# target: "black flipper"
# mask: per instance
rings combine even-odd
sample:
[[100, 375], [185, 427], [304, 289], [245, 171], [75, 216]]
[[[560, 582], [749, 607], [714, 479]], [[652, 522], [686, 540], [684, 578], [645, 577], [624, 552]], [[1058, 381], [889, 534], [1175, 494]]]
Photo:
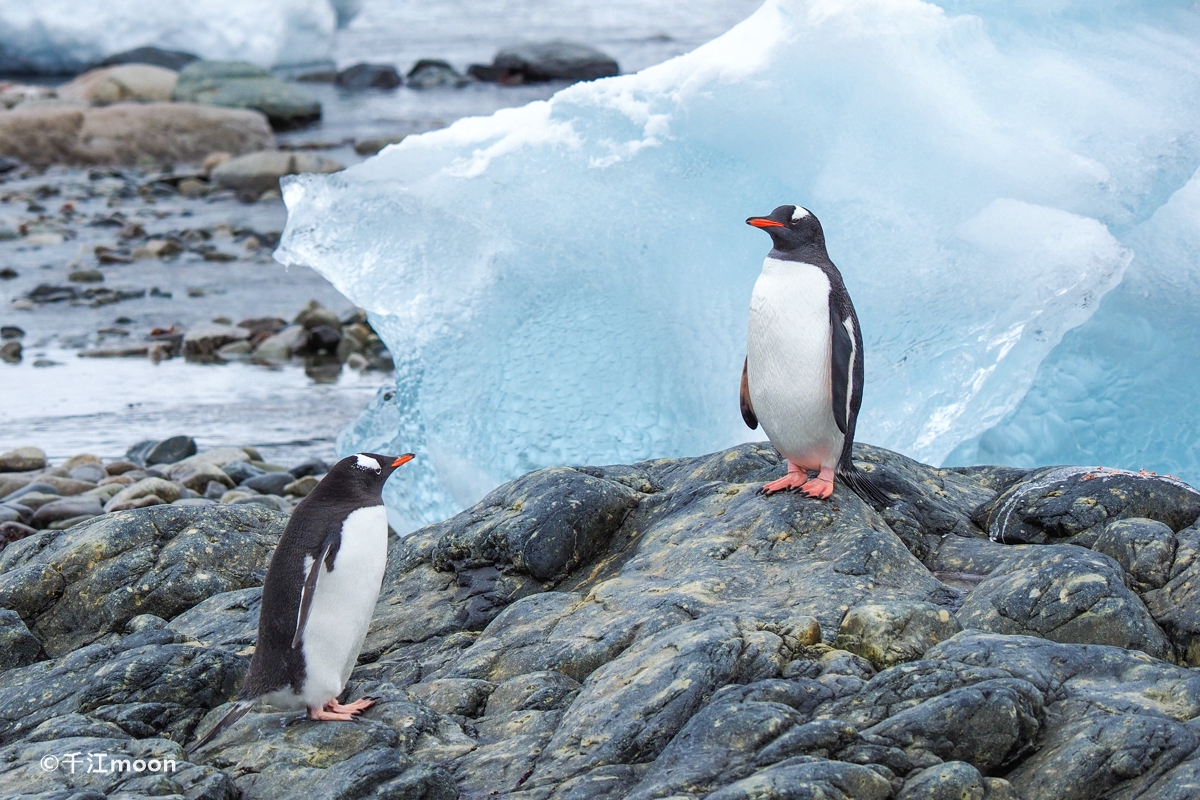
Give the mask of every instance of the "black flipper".
[[847, 433], [848, 426], [849, 398], [852, 388], [853, 363], [856, 352], [855, 342], [846, 328], [844, 318], [834, 302], [830, 303], [831, 316], [830, 320], [832, 345], [831, 362], [832, 410], [836, 425], [843, 434]]
[[195, 752], [206, 745], [248, 713], [256, 701], [252, 700], [240, 700], [234, 704], [233, 708], [199, 741], [187, 749], [188, 753]]
[[758, 428], [758, 421], [751, 402], [748, 385], [748, 356], [744, 361], [740, 387], [740, 406], [742, 417], [749, 428], [753, 430]]
[[333, 542], [329, 542], [325, 547], [320, 557], [313, 562], [302, 588], [301, 599], [297, 617], [297, 625], [291, 645], [292, 649], [296, 649], [299, 645], [309, 616], [322, 562], [328, 562], [332, 557]]

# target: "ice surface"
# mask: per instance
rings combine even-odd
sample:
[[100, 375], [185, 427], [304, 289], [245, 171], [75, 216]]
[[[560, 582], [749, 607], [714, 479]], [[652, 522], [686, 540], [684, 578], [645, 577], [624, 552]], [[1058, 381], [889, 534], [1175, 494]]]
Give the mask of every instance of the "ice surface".
[[[1197, 407], [1195, 299], [1196, 189], [1184, 188], [1200, 164], [1200, 15], [1184, 4], [946, 2], [946, 8], [910, 0], [770, 0], [745, 22], [694, 52], [639, 73], [567, 88], [551, 99], [406, 140], [340, 175], [294, 178], [284, 188], [290, 216], [278, 259], [312, 265], [369, 313], [397, 358], [397, 389], [380, 394], [340, 441], [340, 450], [417, 451], [412, 473], [386, 495], [396, 524], [405, 527], [442, 517], [506, 478], [548, 464], [613, 462], [705, 452], [761, 435], [743, 428], [736, 401], [750, 291], [770, 243], [742, 220], [788, 202], [814, 210], [859, 310], [866, 342], [867, 387], [858, 437], [934, 463], [955, 459], [1077, 461], [1083, 442], [1118, 467], [1165, 465]], [[1131, 438], [1122, 427], [1152, 396], [1160, 416]], [[1088, 321], [1134, 260], [1128, 284], [1105, 300], [1102, 313]], [[1047, 361], [1066, 332], [1087, 322]], [[1178, 384], [1165, 395], [1155, 381]]]
[[339, 15], [348, 20], [356, 12], [359, 0], [141, 0], [105, 0], [96, 3], [73, 0], [0, 0], [0, 72], [71, 73], [111, 54], [147, 45], [190, 52], [208, 59], [246, 60], [266, 67], [318, 62], [329, 59], [332, 51], [332, 38]]

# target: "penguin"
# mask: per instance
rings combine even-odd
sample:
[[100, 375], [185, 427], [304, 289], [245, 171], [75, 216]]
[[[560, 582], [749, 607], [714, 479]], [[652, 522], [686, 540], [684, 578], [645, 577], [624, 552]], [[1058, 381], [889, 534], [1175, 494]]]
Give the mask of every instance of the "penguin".
[[826, 499], [832, 495], [836, 476], [865, 500], [887, 505], [890, 499], [851, 460], [853, 439], [863, 391], [863, 341], [857, 316], [841, 275], [827, 254], [822, 226], [809, 209], [784, 204], [766, 216], [747, 218], [746, 223], [770, 234], [773, 244], [752, 292], [746, 356], [741, 379], [740, 402], [742, 417], [753, 431], [761, 423], [767, 437], [788, 462], [788, 475], [759, 489], [766, 496], [784, 490], [796, 490], [811, 498]]
[[259, 700], [285, 710], [306, 708], [310, 719], [349, 721], [375, 702], [369, 697], [344, 705], [338, 702], [361, 651], [381, 587], [387, 556], [387, 517], [381, 494], [385, 482], [395, 470], [415, 457], [411, 453], [395, 457], [362, 452], [340, 460], [295, 509], [268, 566], [262, 596], [257, 642], [245, 682], [231, 711], [189, 750], [202, 748], [247, 713]]

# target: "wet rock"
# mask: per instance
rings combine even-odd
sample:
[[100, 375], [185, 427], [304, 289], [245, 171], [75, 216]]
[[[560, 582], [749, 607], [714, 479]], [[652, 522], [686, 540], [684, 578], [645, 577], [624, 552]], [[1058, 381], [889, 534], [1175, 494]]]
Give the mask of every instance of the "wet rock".
[[233, 342], [247, 340], [251, 334], [246, 329], [231, 325], [212, 323], [202, 323], [189, 329], [183, 338], [183, 351], [185, 358], [196, 360], [210, 360], [214, 358], [218, 349]]
[[165, 479], [156, 477], [148, 477], [119, 490], [105, 505], [105, 510], [111, 512], [123, 509], [117, 507], [150, 495], [158, 497], [160, 502], [172, 502], [181, 496], [181, 487], [177, 484]]
[[0, 608], [0, 672], [34, 663], [38, 658], [41, 651], [41, 643], [29, 630], [16, 611]]
[[616, 61], [600, 51], [582, 44], [559, 40], [527, 44], [504, 48], [497, 53], [491, 66], [472, 65], [467, 72], [478, 79], [508, 84], [539, 82], [555, 80], [574, 81], [585, 81], [619, 74], [619, 68]]
[[264, 494], [282, 495], [285, 487], [294, 481], [292, 475], [286, 472], [270, 472], [250, 478], [243, 482], [243, 486]]
[[0, 345], [0, 359], [7, 363], [13, 364], [21, 362], [22, 357], [22, 346], [20, 342], [14, 341], [8, 341]]
[[986, 793], [984, 778], [977, 769], [969, 764], [958, 761], [953, 761], [927, 768], [906, 780], [897, 800], [984, 800]]
[[1175, 559], [1177, 540], [1170, 527], [1163, 523], [1141, 518], [1130, 518], [1108, 523], [1092, 545], [1092, 549], [1112, 557], [1133, 580], [1134, 587], [1140, 591], [1147, 591], [1160, 588], [1170, 579], [1172, 566]]
[[1076, 536], [1089, 531], [1098, 532], [1109, 521], [1134, 517], [1146, 518], [1165, 523], [1174, 531], [1186, 527], [1200, 518], [1200, 492], [1174, 478], [1143, 472], [1081, 467], [1054, 467], [1034, 471], [978, 510], [975, 518], [994, 541], [1006, 543], [1041, 543], [1053, 538]]
[[234, 482], [223, 469], [210, 462], [202, 461], [189, 461], [172, 466], [168, 474], [171, 480], [179, 483], [188, 489], [198, 492], [206, 491], [210, 483], [216, 483], [226, 488], [234, 487]]
[[18, 611], [51, 656], [59, 655], [112, 631], [120, 630], [132, 617], [149, 612], [167, 620], [214, 594], [260, 584], [271, 552], [287, 520], [276, 512], [258, 508], [214, 506], [191, 508], [166, 505], [97, 518], [63, 532], [44, 532], [10, 545], [0, 552], [0, 605]]
[[263, 340], [255, 349], [254, 354], [260, 358], [272, 360], [285, 361], [302, 348], [307, 338], [307, 332], [301, 325], [291, 325]]
[[136, 48], [111, 55], [96, 63], [96, 67], [114, 66], [121, 64], [146, 64], [160, 67], [177, 72], [185, 66], [200, 59], [195, 55], [187, 52], [168, 50], [151, 46]]
[[5, 340], [20, 339], [24, 337], [25, 331], [17, 326], [5, 325], [0, 327], [0, 339]]
[[312, 153], [265, 150], [230, 159], [215, 167], [210, 175], [213, 181], [223, 186], [239, 191], [258, 193], [279, 188], [279, 178], [288, 175], [303, 173], [330, 173], [342, 170], [345, 166], [336, 161]]
[[375, 155], [389, 145], [398, 143], [404, 140], [405, 134], [383, 137], [370, 137], [356, 140], [354, 144], [354, 150], [359, 155], [366, 156]]
[[[197, 61], [189, 64], [181, 70], [172, 97], [177, 101], [255, 110], [265, 115], [275, 130], [285, 130], [304, 126], [318, 120], [321, 115], [321, 104], [305, 92], [272, 76], [269, 72], [246, 62], [230, 61]], [[212, 147], [208, 152], [223, 150], [233, 151], [228, 148]]]
[[946, 609], [929, 603], [900, 601], [886, 604], [868, 604], [852, 608], [842, 621], [835, 646], [861, 656], [871, 662], [877, 670], [920, 658], [929, 647], [952, 636], [963, 629], [958, 620]]
[[388, 90], [397, 88], [402, 84], [402, 80], [394, 65], [359, 63], [338, 72], [335, 81], [340, 88], [354, 90], [361, 90], [370, 88]]
[[965, 627], [1017, 635], [1037, 635], [1053, 641], [1111, 645], [1138, 649], [1160, 658], [1171, 652], [1170, 644], [1140, 599], [1125, 586], [1122, 570], [1110, 557], [1070, 545], [1047, 545], [1020, 549], [969, 594], [957, 616]]
[[470, 82], [468, 78], [455, 70], [448, 62], [438, 59], [422, 59], [417, 61], [407, 74], [406, 79], [408, 87], [416, 89], [428, 89], [447, 86], [460, 87]]
[[156, 443], [147, 451], [144, 461], [145, 465], [164, 464], [173, 464], [197, 453], [197, 446], [194, 438], [184, 435], [179, 435], [162, 440]]
[[61, 100], [101, 106], [124, 101], [147, 102], [169, 102], [179, 74], [174, 70], [148, 64], [141, 63], [107, 66], [86, 72], [56, 90]]
[[83, 517], [94, 517], [105, 513], [99, 497], [84, 495], [79, 495], [48, 503], [40, 507], [33, 515], [31, 519], [31, 525], [35, 528], [44, 528], [49, 527], [51, 523]]
[[254, 111], [188, 103], [118, 103], [103, 107], [44, 106], [20, 107], [0, 116], [0, 154], [11, 156], [33, 165], [66, 164], [82, 165], [160, 163], [197, 161], [217, 149], [237, 154], [259, 150], [272, 144], [272, 134], [264, 116]]
[[305, 352], [312, 354], [336, 354], [342, 337], [338, 330], [329, 326], [321, 325], [309, 331], [304, 348]]
[[36, 447], [22, 447], [0, 454], [0, 472], [16, 472], [46, 469], [46, 456], [43, 450]]

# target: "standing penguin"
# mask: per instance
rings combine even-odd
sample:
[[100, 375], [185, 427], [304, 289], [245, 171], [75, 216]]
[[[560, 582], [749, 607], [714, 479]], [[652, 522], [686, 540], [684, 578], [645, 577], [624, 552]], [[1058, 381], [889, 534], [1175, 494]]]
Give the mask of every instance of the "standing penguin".
[[798, 490], [810, 497], [824, 499], [833, 494], [835, 475], [863, 498], [884, 505], [890, 500], [851, 460], [854, 431], [863, 393], [863, 342], [856, 314], [840, 273], [827, 254], [822, 227], [814, 214], [799, 206], [779, 206], [769, 216], [747, 218], [746, 223], [768, 232], [774, 242], [753, 291], [750, 310], [747, 351], [741, 382], [740, 400], [743, 418], [752, 430], [760, 423], [771, 442], [788, 461], [788, 475], [764, 485], [760, 491], [768, 495], [783, 490]]
[[281, 709], [307, 708], [310, 719], [348, 721], [375, 702], [367, 697], [346, 705], [336, 702], [357, 662], [379, 594], [387, 558], [387, 517], [381, 494], [385, 482], [393, 471], [413, 458], [412, 453], [396, 457], [362, 453], [341, 459], [296, 507], [269, 564], [264, 582], [256, 647], [243, 688], [232, 710], [191, 749], [201, 748], [247, 713], [258, 699]]

